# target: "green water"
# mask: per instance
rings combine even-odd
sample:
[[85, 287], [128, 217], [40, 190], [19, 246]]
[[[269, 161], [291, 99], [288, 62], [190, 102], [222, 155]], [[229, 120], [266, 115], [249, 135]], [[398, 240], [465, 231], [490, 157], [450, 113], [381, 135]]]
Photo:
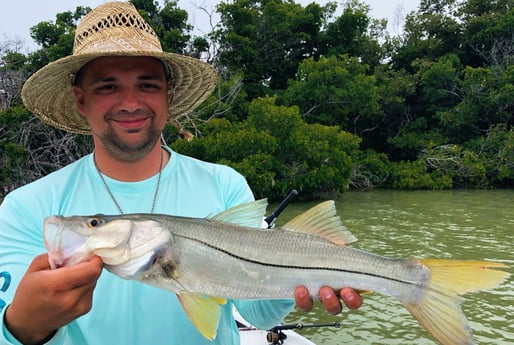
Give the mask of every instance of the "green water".
[[[337, 209], [345, 224], [360, 240], [351, 246], [387, 256], [394, 257], [446, 258], [465, 259], [484, 259], [502, 262], [510, 266], [509, 272], [514, 273], [514, 258], [512, 246], [514, 235], [514, 191], [382, 191], [347, 193], [336, 199]], [[299, 332], [318, 344], [334, 345], [347, 344], [357, 345], [372, 344], [406, 344], [427, 345], [436, 343], [395, 299], [377, 294], [364, 296], [364, 305], [357, 311], [345, 311], [337, 316], [326, 315], [319, 306], [309, 313], [293, 312], [286, 322], [303, 324], [341, 322], [341, 328], [304, 329]], [[463, 309], [473, 330], [476, 344], [514, 344], [514, 277], [511, 277], [495, 290], [464, 295]], [[279, 218], [285, 221], [315, 203], [292, 203]]]

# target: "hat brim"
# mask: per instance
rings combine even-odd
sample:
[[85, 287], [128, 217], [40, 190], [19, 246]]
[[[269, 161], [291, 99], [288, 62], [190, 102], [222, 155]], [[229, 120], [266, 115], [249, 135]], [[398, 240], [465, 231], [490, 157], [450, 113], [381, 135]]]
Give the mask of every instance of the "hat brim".
[[153, 57], [161, 60], [169, 66], [174, 87], [170, 92], [174, 94], [169, 110], [169, 116], [177, 118], [191, 112], [205, 100], [213, 91], [217, 82], [217, 74], [211, 65], [194, 58], [172, 53], [139, 51], [119, 52], [106, 52], [101, 54], [85, 54], [65, 57], [50, 63], [32, 75], [24, 84], [21, 95], [25, 106], [44, 122], [66, 131], [81, 134], [91, 134], [90, 128], [85, 117], [78, 112], [74, 95], [71, 88], [73, 76], [87, 63], [101, 56], [140, 56]]

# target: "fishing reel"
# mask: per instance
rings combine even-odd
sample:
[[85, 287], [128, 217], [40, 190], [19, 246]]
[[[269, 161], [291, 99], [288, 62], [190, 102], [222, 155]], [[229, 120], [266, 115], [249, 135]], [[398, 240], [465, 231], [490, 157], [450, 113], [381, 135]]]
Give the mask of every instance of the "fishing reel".
[[283, 333], [281, 329], [277, 329], [273, 328], [267, 332], [266, 337], [269, 344], [270, 345], [282, 345], [284, 344], [284, 340], [287, 339], [287, 334]]

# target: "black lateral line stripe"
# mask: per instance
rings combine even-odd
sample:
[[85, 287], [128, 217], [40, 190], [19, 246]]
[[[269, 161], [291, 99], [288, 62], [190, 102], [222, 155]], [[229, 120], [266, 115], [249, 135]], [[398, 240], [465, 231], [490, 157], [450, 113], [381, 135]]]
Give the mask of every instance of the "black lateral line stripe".
[[234, 254], [224, 249], [217, 247], [205, 242], [198, 239], [182, 235], [178, 236], [176, 236], [199, 243], [236, 259], [246, 262], [263, 266], [290, 269], [297, 269], [319, 271], [325, 270], [326, 271], [331, 271], [341, 273], [358, 274], [376, 278], [379, 278], [403, 284], [408, 285], [412, 285], [421, 286], [418, 283], [395, 278], [373, 273], [357, 271], [354, 270], [325, 267], [309, 267], [286, 265], [275, 264], [261, 261], [253, 260], [243, 257]]

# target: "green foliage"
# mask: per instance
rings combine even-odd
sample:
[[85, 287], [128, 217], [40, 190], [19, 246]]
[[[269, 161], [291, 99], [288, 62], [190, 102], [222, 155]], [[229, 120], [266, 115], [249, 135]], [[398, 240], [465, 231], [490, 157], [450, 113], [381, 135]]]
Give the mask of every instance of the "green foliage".
[[77, 6], [74, 12], [68, 11], [56, 14], [56, 18], [55, 22], [47, 21], [41, 22], [30, 28], [30, 34], [36, 43], [42, 47], [42, 48], [28, 54], [27, 59], [27, 70], [32, 73], [49, 63], [72, 53], [74, 40], [75, 28], [78, 20], [92, 10], [89, 7]]
[[23, 107], [12, 107], [0, 112], [0, 186], [2, 186], [2, 190], [0, 190], [0, 196], [8, 192], [19, 185], [30, 181], [23, 172], [27, 169], [26, 161], [30, 154], [28, 148], [15, 141], [14, 138], [22, 133], [22, 124], [27, 121], [30, 117]]
[[192, 47], [191, 56], [197, 58], [201, 58], [203, 53], [209, 50], [209, 41], [204, 37], [194, 37], [192, 41]]
[[138, 10], [142, 17], [150, 24], [160, 39], [163, 50], [176, 53], [188, 55], [188, 44], [191, 38], [189, 33], [193, 28], [187, 21], [188, 15], [186, 11], [178, 7], [177, 1], [165, 0], [163, 8], [160, 8], [158, 1], [148, 0], [129, 0]]
[[241, 160], [236, 162], [225, 159], [220, 159], [219, 163], [231, 166], [245, 176], [257, 198], [267, 197], [270, 201], [276, 200], [275, 201], [279, 200], [283, 197], [277, 189], [276, 183], [277, 181], [275, 172], [279, 169], [281, 165], [273, 155], [269, 154], [261, 153], [246, 157]]
[[512, 5], [512, 0], [500, 0], [488, 2], [484, 2], [479, 0], [468, 0], [463, 2], [458, 12], [463, 21], [463, 43], [462, 45], [464, 49], [462, 59], [468, 65], [472, 67], [481, 67], [485, 65], [493, 65], [497, 64], [502, 65], [512, 63], [512, 55], [508, 48], [512, 41], [512, 33], [514, 26], [514, 11]]
[[171, 145], [176, 151], [206, 160], [231, 166], [242, 173], [252, 185], [255, 193], [262, 196], [271, 197], [274, 184], [275, 173], [278, 163], [272, 154], [278, 149], [278, 141], [265, 131], [259, 131], [242, 123], [232, 123], [225, 119], [213, 119], [202, 126], [202, 131], [209, 135], [189, 141], [183, 140], [177, 140]]
[[[0, 164], [2, 169], [0, 169], [0, 185], [4, 188], [0, 191], [0, 195], [3, 195], [15, 188], [20, 181], [20, 177], [18, 173], [26, 168], [26, 161], [30, 154], [26, 148], [12, 142], [5, 142], [7, 143], [0, 142]], [[22, 181], [26, 183], [30, 181]]]
[[366, 66], [362, 65], [357, 59], [345, 55], [339, 57], [333, 56], [326, 58], [322, 57], [317, 61], [311, 58], [303, 61], [300, 65], [295, 79], [290, 81], [287, 89], [280, 96], [281, 101], [288, 105], [298, 105], [304, 117], [311, 123], [315, 122], [327, 125], [339, 125], [343, 129], [355, 133], [360, 133], [366, 129], [374, 126], [380, 114], [378, 100], [378, 95], [374, 77], [366, 75]]
[[285, 89], [288, 79], [293, 77], [300, 62], [306, 57], [313, 56], [320, 47], [320, 40], [319, 36], [324, 17], [332, 7], [328, 5], [324, 8], [314, 3], [305, 8], [291, 1], [270, 1], [236, 0], [231, 3], [222, 2], [216, 7], [222, 18], [223, 26], [215, 35], [218, 39], [220, 46], [220, 62], [233, 71], [243, 73], [246, 91], [252, 99], [268, 93], [266, 86], [272, 89]]
[[352, 164], [351, 156], [357, 151], [360, 141], [357, 137], [346, 132], [341, 131], [336, 127], [329, 127], [318, 124], [307, 124], [301, 119], [297, 107], [276, 106], [273, 98], [264, 98], [252, 102], [249, 113], [248, 123], [260, 130], [267, 131], [279, 141], [279, 149], [272, 154], [282, 163], [281, 169], [276, 172], [277, 178], [277, 190], [284, 196], [290, 189], [295, 188], [306, 196], [312, 196], [324, 192], [345, 190], [351, 172]]
[[2, 70], [14, 70], [18, 71], [23, 69], [23, 67], [27, 61], [27, 57], [23, 54], [18, 52], [15, 52], [8, 50], [2, 58], [2, 66], [3, 64]]
[[399, 189], [410, 189], [408, 190], [417, 189], [446, 189], [452, 187], [452, 178], [438, 173], [429, 173], [427, 170], [427, 166], [423, 160], [411, 161], [406, 161], [396, 162], [391, 165], [391, 174], [389, 182], [392, 188]]
[[[323, 48], [320, 55], [331, 56], [336, 56], [346, 54], [350, 56], [359, 57], [363, 63], [375, 67], [381, 62], [383, 52], [378, 41], [378, 37], [385, 28], [385, 24], [375, 23], [369, 15], [370, 10], [369, 6], [356, 0], [346, 2], [342, 14], [331, 22], [327, 23], [326, 29], [322, 35]], [[372, 29], [376, 29], [375, 35], [369, 33]]]
[[238, 123], [232, 123], [227, 120], [210, 120], [202, 130], [209, 135], [193, 140], [190, 144], [181, 139], [172, 145], [179, 152], [193, 155], [200, 154], [202, 158], [212, 161], [225, 163], [239, 170], [247, 178], [257, 197], [266, 197], [277, 201], [294, 188], [300, 191], [303, 197], [312, 197], [324, 192], [345, 190], [352, 168], [351, 156], [358, 150], [359, 139], [353, 135], [341, 131], [335, 127], [329, 127], [318, 124], [307, 124], [301, 119], [297, 107], [276, 106], [274, 98], [264, 98], [253, 101], [250, 106], [248, 120]]
[[423, 59], [429, 61], [434, 61], [438, 58], [449, 53], [461, 53], [462, 30], [458, 19], [454, 15], [457, 4], [457, 0], [422, 0], [418, 11], [407, 16], [404, 27], [403, 44], [397, 50], [393, 57], [392, 63], [397, 70], [403, 68], [411, 71], [412, 63], [418, 59]]
[[505, 125], [495, 125], [488, 130], [487, 135], [474, 146], [479, 156], [480, 161], [484, 164], [487, 176], [491, 184], [499, 186], [514, 186], [514, 132], [513, 128], [507, 129]]
[[457, 54], [450, 53], [438, 58], [434, 63], [428, 62], [428, 68], [422, 72], [420, 80], [422, 93], [425, 101], [428, 106], [426, 110], [429, 113], [434, 114], [440, 111], [453, 107], [461, 98], [460, 91], [461, 76], [460, 75], [462, 68]]
[[387, 186], [386, 182], [389, 178], [391, 168], [391, 164], [388, 159], [387, 155], [383, 153], [378, 153], [372, 150], [366, 150], [364, 151], [359, 151], [354, 160], [356, 161], [353, 168], [349, 183], [349, 188], [356, 190], [367, 190], [378, 187], [383, 187]]
[[316, 60], [323, 56], [348, 54], [359, 58], [373, 66], [378, 65], [382, 53], [377, 37], [381, 30], [379, 25], [374, 25], [374, 35], [368, 34], [372, 22], [368, 15], [369, 7], [358, 1], [352, 1], [347, 4], [342, 15], [330, 21], [337, 7], [336, 2], [329, 2], [323, 7], [313, 2], [304, 8], [293, 1], [279, 1], [236, 0], [230, 3], [222, 2], [217, 6], [223, 25], [215, 34], [220, 46], [220, 62], [231, 70], [243, 73], [246, 91], [252, 99], [266, 94], [270, 94], [270, 90], [284, 90], [289, 79], [293, 79], [300, 64], [304, 59], [312, 58]]
[[468, 66], [465, 71], [465, 76], [463, 81], [461, 101], [457, 104], [441, 114], [442, 123], [453, 136], [458, 136], [463, 141], [468, 140], [487, 130], [489, 126], [496, 124], [506, 123], [513, 118], [512, 111], [514, 108], [514, 77], [514, 66], [509, 66], [500, 74], [491, 67], [484, 68], [484, 67], [473, 68]]
[[462, 91], [467, 97], [461, 97], [463, 101], [451, 108], [448, 108], [446, 112], [441, 112], [440, 117], [443, 125], [449, 129], [453, 129], [452, 133], [464, 132], [468, 138], [476, 134], [479, 129], [479, 124], [481, 116], [486, 116], [487, 110], [491, 105], [492, 100], [488, 95], [491, 85], [492, 79], [491, 70], [487, 68], [475, 68], [467, 67], [465, 73], [465, 78], [463, 82]]
[[14, 134], [18, 130], [22, 127], [22, 124], [30, 119], [30, 113], [22, 106], [17, 106], [15, 107], [11, 107], [0, 112], [0, 133], [2, 141], [7, 141], [13, 138], [9, 136]]
[[458, 145], [442, 145], [435, 147], [426, 149], [421, 152], [418, 159], [414, 161], [402, 161], [391, 164], [391, 177], [389, 182], [393, 188], [408, 189], [443, 189], [455, 187], [468, 187], [472, 186], [479, 187], [487, 187], [486, 168], [483, 161], [479, 157], [473, 150], [466, 149]]
[[380, 117], [377, 117], [371, 130], [362, 132], [363, 143], [363, 147], [382, 152], [390, 152], [391, 148], [390, 143], [387, 142], [389, 138], [393, 137], [403, 130], [413, 118], [411, 107], [407, 100], [416, 94], [416, 78], [408, 73], [404, 70], [396, 71], [385, 66], [376, 67], [374, 75], [379, 108], [382, 113]]
[[407, 123], [400, 133], [394, 136], [388, 137], [388, 143], [392, 145], [395, 149], [395, 153], [389, 156], [394, 160], [415, 160], [420, 152], [426, 148], [442, 145], [448, 142], [449, 138], [442, 133], [440, 129], [431, 127], [425, 117], [419, 117]]
[[486, 170], [484, 164], [479, 159], [476, 153], [470, 150], [465, 149], [458, 145], [443, 145], [433, 148], [424, 150], [420, 156], [420, 160], [424, 162], [433, 176], [436, 172], [438, 176], [445, 176], [452, 180], [454, 186], [465, 187], [473, 186], [484, 187], [487, 185], [486, 180]]

